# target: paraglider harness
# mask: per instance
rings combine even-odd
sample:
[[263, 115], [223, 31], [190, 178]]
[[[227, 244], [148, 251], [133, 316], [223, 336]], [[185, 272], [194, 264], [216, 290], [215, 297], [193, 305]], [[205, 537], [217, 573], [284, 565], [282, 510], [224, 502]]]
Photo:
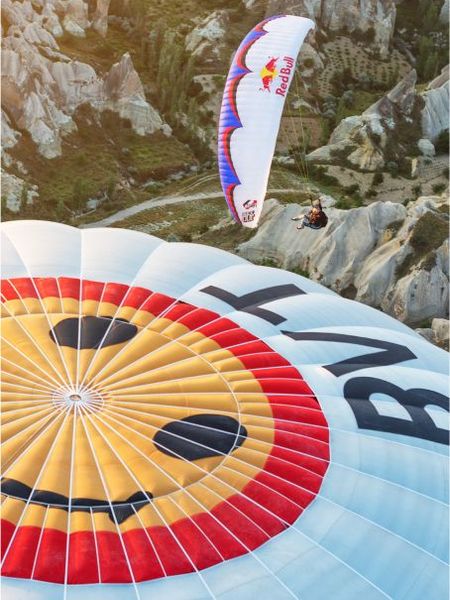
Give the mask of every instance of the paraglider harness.
[[328, 218], [323, 210], [320, 201], [316, 211], [312, 210], [317, 207], [313, 207], [308, 216], [306, 217], [308, 222], [305, 222], [305, 226], [312, 227], [310, 228], [317, 229], [324, 228], [328, 222]]
[[[312, 200], [311, 201], [312, 207], [308, 215], [304, 216], [301, 223], [297, 228], [302, 229], [303, 227], [307, 227], [317, 230], [326, 227], [328, 222], [328, 218], [324, 211], [319, 200], [318, 207], [314, 206]], [[296, 218], [292, 220], [299, 220]]]

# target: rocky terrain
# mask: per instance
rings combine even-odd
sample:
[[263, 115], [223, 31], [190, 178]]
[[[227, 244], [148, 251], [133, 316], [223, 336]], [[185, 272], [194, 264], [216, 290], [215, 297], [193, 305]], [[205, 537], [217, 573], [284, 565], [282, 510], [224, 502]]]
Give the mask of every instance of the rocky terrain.
[[336, 164], [338, 160], [357, 170], [374, 172], [382, 170], [400, 168], [414, 176], [417, 161], [412, 160], [412, 156], [434, 157], [436, 151], [433, 144], [448, 127], [449, 99], [449, 69], [447, 65], [439, 76], [427, 85], [426, 89], [422, 94], [416, 91], [417, 74], [414, 68], [385, 96], [369, 107], [360, 115], [344, 118], [332, 133], [328, 144], [313, 151], [307, 157], [311, 162], [320, 164], [325, 163]]
[[[146, 100], [142, 84], [128, 52], [123, 55], [119, 62], [113, 65], [104, 78], [89, 64], [74, 60], [62, 52], [56, 40], [66, 33], [78, 37], [85, 37], [85, 31], [91, 24], [88, 19], [88, 6], [82, 1], [32, 3], [28, 0], [22, 3], [3, 0], [2, 5], [2, 14], [9, 27], [3, 40], [1, 81], [2, 85], [2, 106], [11, 120], [6, 132], [8, 147], [14, 146], [11, 129], [11, 121], [20, 130], [29, 133], [39, 152], [48, 159], [61, 155], [61, 137], [76, 130], [76, 125], [71, 116], [80, 105], [87, 103], [99, 111], [108, 109], [129, 120], [133, 129], [142, 136], [162, 128], [169, 135], [171, 129], [164, 125], [160, 115]], [[99, 16], [92, 21], [92, 26], [101, 29]], [[97, 15], [103, 3], [98, 4]]]
[[[269, 262], [304, 272], [341, 293], [377, 307], [418, 328], [432, 341], [445, 344], [445, 322], [448, 317], [447, 219], [449, 75], [448, 64], [448, 2], [440, 0], [173, 0], [169, 2], [116, 0], [2, 0], [2, 207], [4, 219], [41, 217], [76, 224], [99, 220], [154, 198], [160, 208], [138, 211], [122, 224], [169, 237], [220, 245], [258, 262]], [[276, 200], [268, 200], [262, 228], [252, 237], [231, 224], [220, 201], [215, 162], [216, 126], [221, 96], [232, 53], [246, 32], [266, 15], [288, 13], [311, 17], [318, 24], [305, 43], [283, 117], [270, 187], [277, 190]], [[308, 191], [326, 197], [330, 205], [330, 226], [321, 234], [297, 233], [289, 221]], [[183, 198], [201, 191], [208, 201], [191, 202], [189, 211], [182, 206]], [[166, 211], [157, 199], [167, 195], [181, 198]]]
[[449, 289], [448, 242], [448, 197], [442, 196], [421, 197], [405, 206], [390, 202], [376, 202], [364, 207], [342, 210], [330, 206], [327, 211], [330, 221], [326, 229], [317, 232], [306, 229], [299, 232], [289, 220], [303, 210], [296, 204], [283, 205], [274, 198], [267, 201], [262, 222], [255, 236], [238, 246], [239, 254], [255, 262], [270, 262], [287, 269], [307, 272], [308, 276], [345, 296], [377, 307], [401, 320], [417, 326], [435, 317], [448, 318]]

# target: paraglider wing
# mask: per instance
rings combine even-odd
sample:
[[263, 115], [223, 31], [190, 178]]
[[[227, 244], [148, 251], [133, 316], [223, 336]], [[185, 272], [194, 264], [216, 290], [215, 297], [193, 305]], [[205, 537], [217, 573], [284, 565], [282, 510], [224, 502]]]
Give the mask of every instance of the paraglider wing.
[[299, 275], [274, 268], [256, 266], [230, 253], [196, 244], [166, 242], [139, 232], [119, 229], [79, 229], [46, 221], [16, 221], [2, 224], [2, 600], [107, 600], [291, 599], [448, 600], [448, 356], [401, 323], [372, 308], [344, 298]]
[[255, 228], [260, 218], [282, 113], [289, 87], [293, 78], [297, 56], [307, 34], [314, 26], [313, 21], [301, 17], [281, 15], [269, 18], [257, 25], [243, 40], [234, 57], [225, 86], [219, 122], [218, 139], [218, 161], [222, 188], [233, 218], [246, 227]]

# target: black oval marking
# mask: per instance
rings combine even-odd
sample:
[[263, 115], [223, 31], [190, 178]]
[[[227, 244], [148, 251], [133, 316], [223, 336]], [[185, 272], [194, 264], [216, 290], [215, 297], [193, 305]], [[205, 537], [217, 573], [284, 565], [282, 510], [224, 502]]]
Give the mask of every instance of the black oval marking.
[[[128, 341], [136, 335], [138, 330], [136, 326], [119, 319], [112, 319], [108, 317], [83, 316], [79, 326], [79, 319], [75, 317], [64, 319], [50, 330], [50, 339], [60, 346], [67, 346], [76, 349], [97, 349], [99, 346], [104, 347], [115, 345]], [[80, 340], [78, 346], [79, 327], [80, 329]]]
[[236, 448], [243, 444], [247, 436], [247, 431], [245, 427], [239, 424], [237, 420], [228, 416], [209, 414], [202, 414], [188, 417], [177, 421], [173, 421], [164, 426], [154, 437], [154, 444], [163, 453], [170, 456], [190, 461], [230, 453]]
[[120, 524], [130, 517], [137, 510], [149, 503], [153, 496], [150, 492], [136, 492], [125, 500], [114, 501], [110, 503], [106, 500], [102, 500], [89, 498], [73, 498], [69, 504], [69, 498], [61, 494], [45, 490], [33, 490], [28, 486], [14, 479], [4, 478], [1, 483], [1, 490], [3, 494], [19, 499], [25, 502], [29, 501], [31, 504], [48, 505], [68, 511], [70, 503], [70, 512], [89, 512], [91, 509], [93, 513], [102, 512], [108, 514], [110, 520], [114, 522], [114, 518]]

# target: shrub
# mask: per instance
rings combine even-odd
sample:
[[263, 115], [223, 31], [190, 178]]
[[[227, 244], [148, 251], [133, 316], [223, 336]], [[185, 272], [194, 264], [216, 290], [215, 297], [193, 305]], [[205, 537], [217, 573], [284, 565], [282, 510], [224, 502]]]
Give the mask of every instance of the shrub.
[[450, 143], [449, 136], [449, 130], [447, 129], [440, 133], [436, 140], [434, 144], [436, 152], [439, 154], [449, 154], [449, 147]]
[[345, 193], [346, 193], [351, 196], [355, 195], [360, 189], [360, 188], [359, 184], [356, 184], [356, 183], [344, 188]]
[[424, 214], [417, 222], [410, 240], [410, 244], [416, 252], [423, 256], [425, 254], [440, 247], [447, 237], [448, 233], [448, 223], [444, 218], [430, 211]]
[[399, 166], [397, 162], [393, 161], [389, 161], [386, 166], [388, 170], [393, 177], [397, 177], [398, 176]]
[[445, 185], [444, 183], [437, 183], [432, 186], [432, 189], [434, 193], [438, 194], [444, 191], [446, 186]]
[[384, 179], [383, 173], [379, 172], [376, 172], [373, 177], [372, 184], [373, 186], [376, 185], [383, 183]]

